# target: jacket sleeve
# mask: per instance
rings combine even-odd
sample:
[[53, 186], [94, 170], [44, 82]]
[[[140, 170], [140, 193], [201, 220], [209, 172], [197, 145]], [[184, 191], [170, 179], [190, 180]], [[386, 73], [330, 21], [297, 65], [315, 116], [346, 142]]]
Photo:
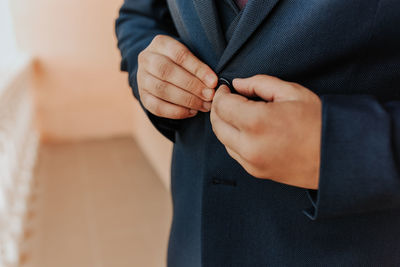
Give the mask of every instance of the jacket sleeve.
[[118, 44], [122, 57], [121, 66], [121, 70], [128, 72], [129, 82], [134, 95], [155, 127], [165, 136], [169, 139], [174, 142], [175, 132], [179, 125], [179, 121], [175, 120], [158, 117], [152, 114], [144, 108], [140, 99], [136, 78], [138, 65], [137, 58], [139, 53], [149, 45], [155, 36], [160, 34], [167, 35], [177, 39], [177, 33], [172, 21], [167, 5], [165, 0], [125, 0], [121, 8], [115, 25]]
[[303, 212], [312, 220], [388, 210], [400, 210], [400, 172], [399, 168], [400, 136], [400, 101], [393, 101], [383, 102], [371, 95], [356, 95], [352, 96], [346, 95], [321, 96], [322, 104], [322, 125], [321, 158], [319, 190], [306, 190], [311, 201], [310, 208]]

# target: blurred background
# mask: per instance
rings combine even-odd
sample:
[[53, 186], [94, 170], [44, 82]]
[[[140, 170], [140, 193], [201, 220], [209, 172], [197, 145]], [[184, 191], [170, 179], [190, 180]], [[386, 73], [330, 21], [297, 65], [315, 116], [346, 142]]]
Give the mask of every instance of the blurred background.
[[167, 243], [172, 211], [169, 194], [169, 168], [172, 145], [154, 130], [134, 98], [128, 85], [127, 74], [119, 71], [120, 56], [116, 44], [113, 25], [123, 0], [0, 0], [0, 196], [0, 267], [17, 266], [51, 267], [76, 266], [114, 267], [123, 266], [165, 266]]

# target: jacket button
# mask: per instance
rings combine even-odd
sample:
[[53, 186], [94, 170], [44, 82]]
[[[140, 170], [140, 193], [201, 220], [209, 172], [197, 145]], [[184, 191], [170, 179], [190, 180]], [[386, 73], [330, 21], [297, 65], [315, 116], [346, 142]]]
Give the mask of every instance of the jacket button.
[[229, 80], [225, 78], [221, 77], [218, 80], [217, 90], [221, 85], [226, 85], [230, 90], [231, 92], [232, 90], [232, 86]]

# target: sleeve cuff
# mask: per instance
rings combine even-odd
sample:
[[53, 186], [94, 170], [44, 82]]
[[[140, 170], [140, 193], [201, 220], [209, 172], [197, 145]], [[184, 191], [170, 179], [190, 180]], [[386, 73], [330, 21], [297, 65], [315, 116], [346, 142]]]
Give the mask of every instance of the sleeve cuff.
[[393, 134], [393, 123], [394, 114], [390, 114], [374, 97], [366, 95], [350, 96], [342, 95], [321, 96], [322, 107], [321, 158], [319, 185], [318, 190], [307, 190], [307, 195], [310, 201], [310, 206], [302, 212], [312, 220], [345, 216], [377, 211], [400, 208], [400, 179], [392, 142]]

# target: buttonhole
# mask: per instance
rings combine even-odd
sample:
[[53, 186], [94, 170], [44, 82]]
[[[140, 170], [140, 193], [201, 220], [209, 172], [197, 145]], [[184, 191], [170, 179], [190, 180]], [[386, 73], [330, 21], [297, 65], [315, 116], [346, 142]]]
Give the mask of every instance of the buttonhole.
[[221, 185], [236, 186], [237, 184], [235, 180], [223, 179], [217, 178], [213, 178], [212, 181], [213, 184], [216, 185]]

